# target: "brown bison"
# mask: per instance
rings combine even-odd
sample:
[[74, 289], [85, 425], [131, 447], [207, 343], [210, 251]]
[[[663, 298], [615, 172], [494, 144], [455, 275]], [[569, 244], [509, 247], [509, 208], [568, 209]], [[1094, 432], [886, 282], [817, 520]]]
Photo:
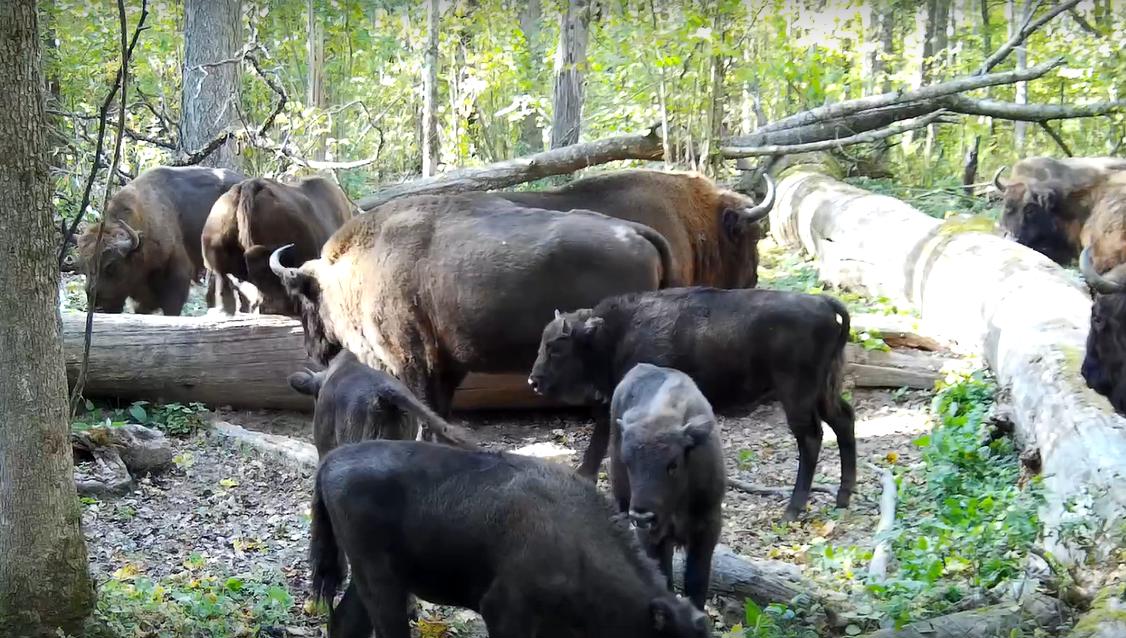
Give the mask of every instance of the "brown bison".
[[235, 186], [216, 201], [203, 229], [201, 241], [204, 261], [214, 287], [209, 286], [207, 305], [214, 308], [221, 302], [224, 313], [235, 314], [237, 292], [231, 278], [252, 284], [258, 295], [242, 294], [257, 299], [257, 310], [263, 313], [297, 315], [297, 310], [268, 266], [269, 255], [281, 245], [293, 244], [294, 248], [287, 253], [288, 265], [297, 266], [318, 256], [325, 241], [352, 216], [352, 204], [342, 190], [330, 180], [315, 175], [290, 185], [266, 178], [248, 179]]
[[588, 211], [564, 213], [522, 207], [487, 193], [420, 196], [398, 199], [350, 220], [324, 245], [321, 256], [295, 268], [282, 265], [285, 247], [271, 255], [270, 265], [300, 309], [308, 354], [323, 364], [343, 348], [353, 351], [363, 362], [394, 374], [441, 416], [448, 416], [454, 391], [468, 372], [503, 373], [526, 372], [534, 361], [540, 333], [557, 308], [570, 309], [591, 305], [606, 296], [628, 291], [656, 289], [667, 284], [672, 269], [667, 241], [651, 228]]
[[[145, 314], [160, 310], [166, 315], [179, 315], [187, 299], [191, 283], [200, 280], [204, 268], [199, 238], [212, 205], [231, 187], [246, 177], [231, 170], [196, 167], [157, 167], [144, 172], [112, 197], [101, 222], [86, 226], [78, 238], [78, 260], [81, 271], [88, 276], [87, 286], [94, 284], [91, 274], [99, 261], [94, 306], [98, 312], [121, 313], [127, 298], [133, 298], [135, 312]], [[99, 230], [102, 226], [101, 259], [95, 259]]]
[[1107, 178], [1126, 168], [1126, 159], [1104, 157], [1058, 159], [1047, 157], [1031, 157], [1014, 164], [1011, 178], [1005, 183], [999, 177], [1006, 167], [1001, 167], [994, 176], [994, 184], [1004, 195], [1004, 208], [1000, 224], [1007, 236], [1041, 253], [1062, 265], [1070, 263], [1080, 251], [1081, 231], [1099, 197], [1100, 188]]
[[628, 170], [578, 180], [555, 190], [536, 192], [504, 192], [495, 194], [517, 203], [538, 208], [562, 211], [577, 209], [592, 210], [613, 217], [647, 225], [662, 234], [669, 242], [677, 269], [677, 279], [684, 285], [703, 285], [727, 288], [752, 288], [757, 284], [758, 242], [763, 236], [758, 222], [768, 214], [774, 202], [774, 184], [769, 175], [764, 175], [768, 191], [759, 205], [744, 195], [720, 188], [711, 180], [699, 174], [666, 172], [651, 170]]

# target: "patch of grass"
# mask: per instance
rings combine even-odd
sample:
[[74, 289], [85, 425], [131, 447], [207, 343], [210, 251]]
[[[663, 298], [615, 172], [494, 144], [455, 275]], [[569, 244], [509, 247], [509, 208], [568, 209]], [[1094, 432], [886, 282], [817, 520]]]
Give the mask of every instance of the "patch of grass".
[[744, 604], [744, 623], [736, 624], [723, 634], [723, 638], [816, 638], [819, 634], [812, 629], [801, 625], [800, 620], [793, 610], [782, 604], [772, 604], [763, 609], [751, 600], [746, 600]]
[[207, 407], [200, 403], [181, 404], [173, 403], [158, 405], [145, 401], [137, 401], [124, 408], [113, 409], [100, 407], [88, 399], [85, 403], [86, 411], [72, 422], [72, 429], [79, 431], [87, 430], [94, 427], [121, 427], [128, 423], [135, 423], [157, 429], [171, 436], [189, 436], [206, 427], [207, 423], [202, 414], [207, 412]]
[[218, 638], [223, 637], [281, 635], [284, 627], [301, 621], [296, 617], [301, 612], [279, 574], [261, 573], [233, 576], [210, 573], [204, 569], [202, 560], [190, 560], [184, 562], [184, 570], [174, 575], [157, 580], [146, 577], [129, 563], [119, 569], [99, 588], [97, 606], [87, 635], [99, 638], [123, 636], [144, 636]]

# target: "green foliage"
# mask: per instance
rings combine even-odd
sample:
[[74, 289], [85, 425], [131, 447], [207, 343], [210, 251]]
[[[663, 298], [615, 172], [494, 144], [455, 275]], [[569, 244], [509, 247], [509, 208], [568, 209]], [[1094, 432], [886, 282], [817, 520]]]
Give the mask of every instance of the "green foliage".
[[98, 603], [88, 636], [151, 636], [195, 638], [225, 638], [231, 636], [279, 635], [280, 628], [294, 623], [300, 611], [295, 607], [293, 598], [279, 574], [261, 573], [233, 576], [211, 573], [205, 569], [202, 557], [195, 555], [183, 564], [184, 571], [157, 581], [142, 575], [130, 564], [116, 571], [99, 589]]
[[984, 216], [994, 221], [998, 219], [1000, 214], [1000, 206], [984, 198], [968, 196], [964, 193], [959, 179], [952, 177], [924, 188], [910, 187], [903, 184], [902, 180], [885, 178], [853, 177], [844, 181], [864, 189], [903, 200], [923, 212], [933, 217], [943, 219], [954, 213], [967, 213]]
[[202, 415], [207, 412], [207, 407], [200, 403], [191, 403], [186, 405], [178, 403], [155, 405], [147, 401], [137, 401], [124, 408], [115, 409], [99, 407], [87, 399], [84, 406], [86, 411], [72, 422], [72, 430], [80, 431], [102, 426], [120, 427], [128, 423], [135, 423], [151, 427], [173, 436], [189, 436], [208, 425]]
[[818, 634], [813, 630], [800, 624], [800, 620], [793, 610], [782, 604], [772, 604], [763, 609], [750, 599], [744, 601], [744, 623], [736, 624], [723, 634], [723, 638], [815, 638]]

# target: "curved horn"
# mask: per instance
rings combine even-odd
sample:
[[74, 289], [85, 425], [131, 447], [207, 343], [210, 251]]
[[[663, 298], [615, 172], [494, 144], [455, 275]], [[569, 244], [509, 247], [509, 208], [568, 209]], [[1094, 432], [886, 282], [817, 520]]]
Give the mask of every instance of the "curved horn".
[[767, 185], [767, 191], [762, 202], [742, 212], [750, 222], [757, 222], [768, 215], [774, 203], [776, 191], [774, 182], [769, 174], [764, 173], [763, 178]]
[[1111, 294], [1121, 292], [1126, 289], [1126, 285], [1107, 279], [1095, 271], [1090, 254], [1090, 247], [1085, 247], [1081, 253], [1079, 260], [1079, 267], [1086, 281], [1093, 289], [1102, 294]]
[[119, 220], [119, 223], [129, 236], [130, 238], [130, 251], [135, 250], [140, 246], [140, 235], [123, 220]]
[[1006, 165], [1002, 165], [995, 173], [992, 180], [995, 187], [999, 192], [1004, 192], [1006, 185], [1001, 181], [1000, 177], [1003, 172], [1008, 168]]
[[280, 259], [282, 253], [295, 245], [291, 243], [280, 247], [273, 252], [269, 259], [269, 266], [272, 272], [281, 279], [283, 283], [290, 280], [296, 276], [297, 268], [286, 267], [282, 265]]

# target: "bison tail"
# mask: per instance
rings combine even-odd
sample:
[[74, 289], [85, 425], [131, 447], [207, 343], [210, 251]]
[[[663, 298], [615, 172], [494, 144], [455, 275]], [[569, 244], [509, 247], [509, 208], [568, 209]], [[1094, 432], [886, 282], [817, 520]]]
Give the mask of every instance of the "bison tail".
[[265, 185], [259, 180], [252, 179], [241, 182], [233, 187], [235, 202], [235, 211], [239, 243], [245, 250], [256, 244], [252, 236], [252, 217], [254, 200]]
[[662, 269], [662, 274], [659, 285], [660, 288], [666, 288], [684, 286], [689, 283], [680, 281], [679, 273], [677, 269], [679, 265], [673, 255], [669, 242], [661, 233], [646, 225], [634, 222], [626, 222], [634, 227], [636, 231], [651, 243], [657, 251], [660, 257]]
[[449, 423], [437, 414], [415, 396], [406, 392], [393, 392], [390, 397], [386, 397], [398, 408], [404, 412], [417, 418], [440, 440], [452, 446], [469, 450], [476, 450], [480, 449], [473, 433], [467, 428]]
[[346, 566], [337, 543], [329, 514], [323, 499], [321, 478], [319, 473], [313, 491], [309, 554], [308, 558], [311, 571], [311, 587], [315, 602], [324, 604], [331, 607], [335, 595], [344, 579]]

